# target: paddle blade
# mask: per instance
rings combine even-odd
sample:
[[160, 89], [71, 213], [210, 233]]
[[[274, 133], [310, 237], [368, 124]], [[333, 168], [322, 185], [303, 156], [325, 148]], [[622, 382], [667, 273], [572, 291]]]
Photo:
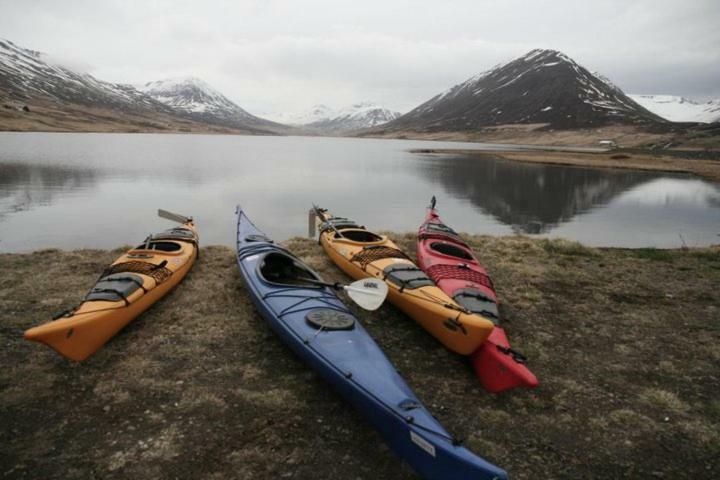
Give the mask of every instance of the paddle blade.
[[192, 217], [188, 217], [161, 209], [158, 209], [158, 216], [163, 218], [183, 224], [187, 223], [192, 221]]
[[388, 293], [388, 286], [384, 281], [372, 278], [367, 278], [353, 282], [349, 285], [342, 287], [351, 299], [362, 308], [369, 311], [373, 311], [379, 308], [384, 301]]

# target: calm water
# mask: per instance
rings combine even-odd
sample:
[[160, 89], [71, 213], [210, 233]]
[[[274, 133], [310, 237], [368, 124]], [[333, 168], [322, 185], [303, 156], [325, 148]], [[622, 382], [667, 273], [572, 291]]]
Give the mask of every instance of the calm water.
[[313, 202], [374, 228], [408, 232], [417, 229], [431, 195], [436, 194], [444, 219], [458, 230], [476, 233], [503, 234], [518, 233], [575, 239], [596, 246], [701, 246], [720, 242], [720, 185], [690, 177], [630, 171], [535, 165], [448, 155], [410, 154], [410, 148], [479, 146], [476, 144], [340, 138], [172, 135], [0, 133], [0, 251], [13, 252], [45, 248], [115, 247], [140, 241], [149, 233], [172, 224], [155, 216], [157, 207], [196, 216], [203, 243], [234, 245], [234, 206], [240, 202], [259, 226], [277, 240], [307, 233], [307, 211]]

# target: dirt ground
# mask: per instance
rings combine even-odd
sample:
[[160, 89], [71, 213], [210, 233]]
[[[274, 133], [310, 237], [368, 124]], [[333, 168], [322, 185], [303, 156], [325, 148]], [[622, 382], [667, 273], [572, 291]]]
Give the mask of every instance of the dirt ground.
[[446, 154], [458, 154], [471, 155], [478, 158], [501, 157], [509, 160], [534, 163], [565, 165], [588, 167], [614, 168], [683, 173], [691, 173], [715, 181], [720, 181], [720, 152], [697, 152], [691, 151], [679, 152], [675, 151], [657, 152], [629, 150], [612, 150], [608, 152], [598, 153], [565, 152], [557, 151], [528, 151], [518, 152], [460, 149], [419, 149], [410, 151], [415, 153]]
[[[0, 476], [6, 478], [79, 479], [210, 479], [233, 478], [361, 479], [414, 478], [413, 472], [393, 455], [369, 426], [281, 342], [254, 310], [240, 280], [232, 250], [224, 247], [205, 247], [197, 265], [182, 284], [81, 365], [66, 361], [47, 347], [22, 340], [23, 330], [80, 301], [100, 271], [122, 251], [48, 251], [0, 255], [0, 358]], [[389, 305], [374, 313], [356, 313], [426, 405], [455, 436], [464, 437], [467, 448], [508, 470], [512, 479], [577, 478], [718, 478], [720, 459], [720, 248], [680, 250], [591, 249], [568, 241], [467, 236], [492, 275], [503, 303], [501, 310], [512, 345], [530, 358], [529, 366], [540, 379], [540, 388], [493, 395], [482, 390], [466, 360], [449, 352], [419, 326]], [[346, 280], [313, 240], [295, 239], [285, 244], [329, 280]], [[391, 235], [412, 252], [413, 235]]]

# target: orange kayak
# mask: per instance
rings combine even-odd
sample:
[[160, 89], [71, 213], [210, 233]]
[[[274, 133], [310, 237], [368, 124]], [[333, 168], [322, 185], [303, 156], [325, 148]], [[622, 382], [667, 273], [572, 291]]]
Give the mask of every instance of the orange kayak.
[[397, 307], [417, 322], [450, 350], [463, 355], [468, 355], [476, 351], [488, 337], [494, 328], [493, 322], [462, 307], [449, 297], [426, 275], [390, 240], [385, 236], [373, 233], [345, 218], [335, 217], [323, 210], [316, 208], [316, 223], [320, 233], [320, 243], [328, 255], [337, 266], [354, 279], [373, 277], [383, 279], [389, 286], [388, 299]]
[[182, 225], [150, 236], [143, 244], [123, 254], [101, 274], [96, 284], [78, 306], [58, 316], [52, 321], [27, 330], [24, 335], [27, 340], [36, 341], [47, 345], [71, 360], [82, 361], [94, 353], [119, 331], [166, 294], [183, 279], [192, 267], [198, 255], [198, 235], [192, 218], [181, 217], [186, 220]]

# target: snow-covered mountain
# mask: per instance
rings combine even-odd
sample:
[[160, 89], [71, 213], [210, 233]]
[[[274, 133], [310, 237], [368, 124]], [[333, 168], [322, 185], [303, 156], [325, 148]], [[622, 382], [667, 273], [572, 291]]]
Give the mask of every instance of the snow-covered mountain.
[[334, 117], [336, 110], [322, 104], [319, 104], [306, 111], [298, 113], [285, 112], [281, 113], [267, 115], [267, 118], [283, 124], [299, 126], [303, 126], [320, 121], [326, 120]]
[[370, 102], [361, 102], [341, 109], [334, 109], [322, 104], [316, 105], [307, 111], [297, 114], [284, 113], [273, 116], [274, 120], [286, 124], [306, 127], [316, 131], [332, 133], [345, 132], [373, 127], [384, 124], [399, 117], [401, 114]]
[[272, 122], [257, 117], [247, 112], [202, 80], [194, 77], [184, 77], [153, 81], [137, 87], [141, 91], [157, 101], [196, 120], [233, 126], [244, 126], [277, 125]]
[[676, 122], [693, 122], [710, 123], [720, 121], [720, 99], [713, 100], [705, 103], [698, 103], [680, 96], [664, 95], [648, 95], [630, 94], [628, 96], [648, 110], [668, 120]]
[[118, 84], [102, 81], [85, 72], [81, 72], [62, 64], [46, 54], [21, 47], [7, 40], [0, 39], [0, 91], [10, 98], [19, 100], [42, 99], [58, 101], [103, 108], [118, 109], [124, 112], [136, 112], [151, 109], [164, 113], [171, 113], [170, 109], [129, 85]]
[[328, 132], [344, 132], [370, 128], [385, 124], [401, 116], [399, 113], [369, 102], [362, 102], [334, 112], [329, 118], [321, 119], [308, 124], [306, 126], [316, 129]]
[[102, 81], [87, 73], [65, 64], [46, 54], [21, 47], [7, 40], [0, 39], [0, 98], [26, 103], [39, 102], [65, 112], [72, 110], [77, 121], [94, 122], [124, 123], [139, 128], [153, 127], [166, 128], [201, 129], [212, 125], [259, 133], [275, 133], [287, 131], [287, 127], [253, 116], [199, 79], [191, 78], [151, 82], [139, 87]]
[[649, 124], [664, 123], [664, 120], [639, 105], [606, 79], [593, 74], [562, 53], [554, 50], [536, 49], [510, 62], [474, 76], [436, 96], [386, 126], [387, 130], [413, 129], [427, 131], [467, 131], [486, 126], [522, 123], [547, 124], [554, 128], [571, 128], [597, 126], [609, 124]]

